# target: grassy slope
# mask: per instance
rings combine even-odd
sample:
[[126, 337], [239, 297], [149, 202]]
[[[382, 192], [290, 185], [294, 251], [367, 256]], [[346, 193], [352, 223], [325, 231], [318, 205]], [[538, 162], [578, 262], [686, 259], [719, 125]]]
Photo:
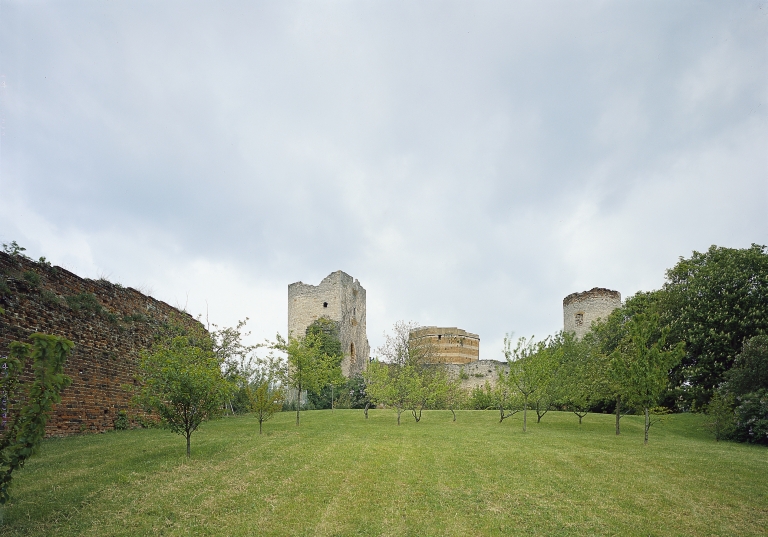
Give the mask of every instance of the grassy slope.
[[265, 435], [258, 436], [258, 424], [252, 417], [228, 418], [204, 425], [192, 438], [193, 459], [185, 461], [183, 438], [162, 430], [140, 430], [46, 441], [40, 454], [16, 477], [0, 534], [5, 535], [504, 535], [764, 535], [768, 524], [768, 449], [713, 441], [701, 431], [699, 415], [677, 415], [652, 428], [649, 446], [643, 446], [641, 417], [623, 417], [623, 435], [614, 436], [612, 415], [588, 415], [580, 427], [572, 413], [549, 413], [523, 435], [519, 414], [498, 425], [495, 412], [461, 412], [455, 424], [447, 411], [428, 412], [419, 424], [408, 418], [397, 428], [393, 411], [375, 410], [366, 422], [361, 411], [304, 412], [301, 427], [295, 428], [293, 413], [280, 414], [265, 425]]

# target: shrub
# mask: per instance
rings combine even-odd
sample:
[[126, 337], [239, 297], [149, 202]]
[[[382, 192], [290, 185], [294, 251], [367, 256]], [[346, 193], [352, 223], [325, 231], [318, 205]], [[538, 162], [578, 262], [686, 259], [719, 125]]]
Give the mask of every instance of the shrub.
[[93, 293], [83, 292], [78, 294], [65, 297], [66, 302], [71, 309], [75, 311], [84, 311], [96, 314], [101, 312], [103, 308]]
[[35, 288], [39, 287], [40, 283], [40, 277], [35, 271], [28, 270], [23, 273], [23, 279], [28, 282], [31, 286]]
[[114, 421], [114, 430], [125, 430], [129, 429], [130, 425], [130, 421], [125, 411], [119, 411], [117, 416]]

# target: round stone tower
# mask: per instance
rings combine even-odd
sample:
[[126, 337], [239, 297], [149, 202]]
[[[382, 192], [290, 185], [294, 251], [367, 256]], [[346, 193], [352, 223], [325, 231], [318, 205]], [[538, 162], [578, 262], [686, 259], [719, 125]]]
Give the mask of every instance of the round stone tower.
[[621, 294], [616, 291], [597, 287], [588, 291], [577, 293], [573, 293], [565, 297], [563, 301], [564, 331], [575, 333], [577, 339], [581, 339], [590, 329], [593, 322], [599, 319], [604, 319], [615, 309], [621, 307]]

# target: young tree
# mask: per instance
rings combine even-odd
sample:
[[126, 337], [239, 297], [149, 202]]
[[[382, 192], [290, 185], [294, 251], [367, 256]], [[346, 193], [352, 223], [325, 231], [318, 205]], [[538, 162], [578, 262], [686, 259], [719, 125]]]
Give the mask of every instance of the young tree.
[[[0, 392], [9, 408], [5, 409], [8, 414], [0, 440], [0, 505], [7, 503], [13, 472], [23, 466], [26, 460], [36, 452], [45, 434], [45, 427], [54, 404], [60, 403], [60, 391], [70, 384], [71, 379], [63, 373], [64, 364], [74, 345], [71, 341], [55, 336], [36, 333], [30, 336], [31, 344], [16, 342], [10, 343], [10, 356], [0, 359]], [[21, 383], [19, 378], [28, 359], [32, 359], [33, 380], [29, 383]]]
[[394, 408], [397, 412], [397, 421], [399, 426], [401, 413], [406, 409], [411, 410], [415, 420], [420, 421], [422, 410], [434, 400], [434, 381], [437, 369], [428, 365], [433, 361], [435, 349], [429, 342], [411, 339], [410, 334], [417, 325], [400, 321], [396, 323], [392, 334], [385, 335], [385, 343], [377, 350], [382, 360], [377, 360], [370, 364], [366, 373], [366, 379], [369, 394], [374, 401]]
[[627, 334], [611, 357], [616, 366], [617, 371], [624, 371], [626, 376], [621, 384], [626, 387], [626, 399], [629, 405], [643, 410], [645, 417], [645, 443], [648, 443], [648, 432], [651, 425], [650, 409], [656, 406], [660, 398], [669, 385], [669, 372], [682, 358], [684, 352], [682, 343], [670, 348], [666, 347], [668, 328], [664, 326], [658, 338], [656, 336], [659, 332], [659, 315], [642, 313], [634, 316], [627, 323]]
[[209, 342], [200, 343], [195, 333], [190, 336], [178, 335], [169, 339], [163, 339], [156, 343], [150, 352], [141, 352], [137, 376], [140, 386], [135, 401], [146, 409], [156, 411], [173, 432], [182, 435], [186, 438], [186, 455], [190, 457], [190, 443], [192, 433], [197, 430], [201, 423], [219, 414], [234, 390], [233, 384], [227, 380], [222, 371], [222, 364], [212, 350]]
[[499, 423], [520, 411], [520, 408], [516, 406], [516, 388], [509, 375], [502, 370], [499, 370], [496, 385], [492, 387], [492, 396], [494, 404], [498, 409], [500, 414], [500, 418]]
[[589, 351], [588, 345], [583, 341], [578, 341], [570, 334], [565, 334], [559, 351], [560, 363], [557, 380], [561, 402], [579, 418], [579, 425], [600, 396], [603, 373], [594, 356]]
[[259, 434], [262, 434], [263, 422], [268, 420], [277, 412], [281, 411], [285, 398], [285, 391], [282, 384], [286, 372], [283, 361], [269, 354], [266, 358], [256, 358], [254, 372], [247, 388], [248, 398], [251, 411], [256, 414], [259, 424]]
[[718, 392], [716, 392], [707, 406], [705, 426], [714, 434], [716, 441], [729, 437], [733, 432], [736, 424], [734, 410], [734, 403], [733, 398], [730, 394], [722, 395]]
[[436, 397], [439, 404], [449, 409], [452, 414], [452, 421], [456, 422], [456, 415], [455, 410], [461, 407], [467, 398], [467, 394], [461, 387], [461, 380], [458, 378], [450, 378], [446, 376], [440, 379], [440, 383], [436, 388]]
[[523, 337], [519, 338], [513, 350], [511, 346], [511, 334], [507, 334], [504, 339], [504, 354], [509, 365], [509, 380], [521, 395], [523, 400], [523, 431], [527, 431], [527, 410], [530, 398], [544, 391], [552, 379], [554, 368], [547, 346], [548, 341], [534, 342], [534, 338], [527, 339]]
[[296, 390], [296, 426], [300, 424], [301, 395], [303, 391], [317, 392], [332, 379], [340, 375], [338, 355], [328, 355], [323, 346], [323, 336], [313, 331], [308, 331], [306, 336], [302, 338], [297, 338], [290, 336], [287, 342], [278, 333], [276, 342], [270, 345], [275, 349], [287, 354], [287, 369], [285, 377], [286, 385]]

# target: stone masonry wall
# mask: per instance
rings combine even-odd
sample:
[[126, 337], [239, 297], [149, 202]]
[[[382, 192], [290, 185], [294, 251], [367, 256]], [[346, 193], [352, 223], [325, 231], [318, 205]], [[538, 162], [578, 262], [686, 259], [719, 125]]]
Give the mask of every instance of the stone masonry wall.
[[[493, 360], [479, 360], [465, 364], [443, 364], [440, 366], [446, 368], [450, 377], [453, 378], [461, 378], [461, 383], [461, 388], [467, 391], [471, 391], [474, 387], [483, 387], [487, 381], [491, 386], [495, 385], [498, 379], [498, 371], [502, 370], [508, 373], [509, 363]], [[462, 379], [462, 371], [464, 374]]]
[[288, 336], [303, 337], [308, 326], [321, 317], [325, 317], [338, 323], [340, 340], [344, 354], [341, 365], [343, 374], [348, 377], [362, 372], [368, 361], [370, 353], [366, 329], [366, 291], [355, 278], [339, 270], [323, 279], [318, 286], [296, 282], [288, 286]]
[[599, 319], [604, 319], [615, 309], [621, 306], [621, 296], [619, 292], [603, 288], [594, 288], [588, 291], [568, 295], [563, 301], [564, 331], [575, 333], [577, 339], [581, 339], [590, 329], [593, 322]]
[[[26, 342], [32, 333], [39, 332], [66, 337], [74, 342], [75, 346], [67, 361], [64, 373], [73, 379], [71, 385], [62, 391], [62, 402], [55, 407], [46, 429], [48, 436], [61, 436], [90, 431], [95, 432], [113, 429], [118, 411], [130, 411], [130, 395], [122, 386], [134, 384], [139, 351], [151, 347], [158, 324], [173, 316], [185, 323], [198, 323], [191, 316], [136, 290], [101, 280], [84, 279], [60, 267], [52, 267], [23, 258], [0, 252], [0, 285], [5, 281], [5, 289], [0, 291], [0, 305], [6, 312], [0, 316], [0, 355], [7, 356], [9, 343], [14, 340]], [[65, 299], [82, 293], [93, 293], [101, 309], [96, 308], [73, 310]], [[39, 277], [37, 284], [33, 273]]]

